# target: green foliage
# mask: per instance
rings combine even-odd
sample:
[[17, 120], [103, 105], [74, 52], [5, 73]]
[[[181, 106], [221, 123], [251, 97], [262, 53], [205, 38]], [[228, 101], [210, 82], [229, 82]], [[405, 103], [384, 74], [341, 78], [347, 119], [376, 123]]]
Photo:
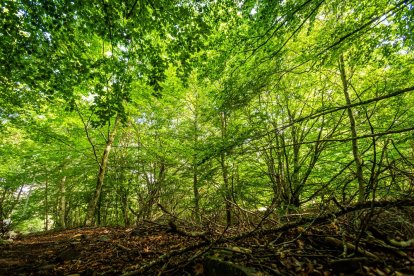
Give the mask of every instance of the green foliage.
[[[366, 200], [412, 197], [414, 152], [413, 135], [414, 115], [411, 107], [413, 100], [413, 5], [408, 1], [308, 1], [166, 1], [54, 1], [2, 1], [0, 8], [0, 219], [12, 218], [20, 229], [38, 230], [43, 227], [71, 227], [83, 224], [87, 207], [93, 193], [111, 133], [118, 131], [113, 143], [96, 217], [99, 224], [132, 224], [135, 220], [159, 218], [162, 214], [157, 203], [175, 214], [199, 219], [208, 216], [224, 218], [229, 209], [233, 217], [241, 210], [255, 210], [265, 207], [294, 210], [306, 203], [325, 201], [334, 195], [344, 206], [357, 200], [358, 189], [356, 147], [362, 172]], [[349, 113], [355, 118], [355, 128], [351, 126]], [[352, 105], [347, 106], [346, 92]]]

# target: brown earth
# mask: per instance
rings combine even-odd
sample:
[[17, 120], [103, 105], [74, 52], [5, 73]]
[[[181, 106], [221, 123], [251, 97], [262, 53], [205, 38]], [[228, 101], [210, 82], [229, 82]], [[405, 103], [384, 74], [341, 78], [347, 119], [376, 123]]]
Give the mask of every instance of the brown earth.
[[262, 230], [251, 232], [239, 225], [228, 229], [223, 228], [202, 232], [198, 229], [181, 226], [157, 224], [146, 222], [135, 228], [118, 228], [114, 227], [82, 228], [59, 231], [52, 231], [24, 236], [12, 241], [3, 241], [0, 245], [0, 275], [236, 275], [414, 275], [414, 230], [410, 221], [411, 208], [407, 218], [398, 209], [377, 214], [368, 224], [358, 227], [354, 226], [355, 216], [344, 216], [339, 219], [333, 218], [323, 223], [310, 223], [304, 224], [288, 222]]

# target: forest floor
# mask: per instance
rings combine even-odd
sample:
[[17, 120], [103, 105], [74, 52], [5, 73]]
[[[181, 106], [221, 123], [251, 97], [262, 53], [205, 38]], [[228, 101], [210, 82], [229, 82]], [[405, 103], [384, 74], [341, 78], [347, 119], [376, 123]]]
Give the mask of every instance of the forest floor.
[[106, 227], [70, 229], [61, 231], [53, 231], [23, 236], [11, 241], [0, 242], [0, 275], [414, 275], [414, 235], [412, 207], [384, 209], [373, 212], [368, 210], [349, 213], [339, 217], [325, 216], [316, 219], [304, 218], [282, 222], [272, 221], [278, 225], [265, 224], [261, 229], [253, 230], [241, 225], [222, 229], [217, 227], [204, 232], [200, 229], [186, 226], [177, 222], [173, 224], [154, 222], [144, 222], [133, 228]]

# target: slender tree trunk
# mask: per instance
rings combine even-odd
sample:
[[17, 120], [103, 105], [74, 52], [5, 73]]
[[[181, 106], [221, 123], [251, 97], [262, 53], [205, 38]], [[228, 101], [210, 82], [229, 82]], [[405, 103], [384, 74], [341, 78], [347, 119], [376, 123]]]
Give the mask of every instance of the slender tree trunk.
[[[365, 184], [363, 176], [362, 163], [361, 158], [359, 152], [358, 143], [355, 138], [357, 137], [356, 126], [355, 120], [351, 108], [348, 108], [347, 111], [350, 124], [351, 134], [352, 139], [353, 137], [352, 144], [352, 150], [355, 164], [356, 168], [356, 175], [358, 183], [358, 191], [359, 193], [358, 198], [359, 202], [365, 201]], [[343, 88], [344, 97], [345, 97], [347, 106], [351, 104], [348, 86], [348, 82], [345, 69], [345, 65], [343, 55], [341, 55], [339, 61], [339, 67]]]
[[[293, 141], [293, 170], [291, 174], [291, 176], [289, 180], [290, 184], [290, 200], [289, 204], [291, 204], [296, 207], [299, 207], [300, 201], [300, 195], [301, 189], [300, 185], [299, 174], [301, 166], [299, 161], [300, 149], [300, 141], [297, 127], [294, 124], [291, 129], [291, 133]], [[293, 116], [290, 115], [292, 119], [293, 122], [294, 120]]]
[[46, 177], [45, 188], [45, 195], [44, 218], [44, 228], [46, 232], [48, 229], [48, 176]]
[[[225, 194], [225, 202], [226, 218], [226, 222], [227, 226], [230, 226], [232, 222], [231, 213], [231, 200], [232, 198], [230, 192], [229, 181], [228, 172], [228, 168], [226, 160], [226, 155], [224, 151], [222, 149], [220, 156], [221, 157], [220, 161], [222, 170], [222, 174], [224, 186]], [[226, 138], [227, 133], [227, 120], [226, 116], [224, 112], [222, 112], [221, 115], [221, 121], [222, 141], [224, 142]]]
[[273, 201], [278, 203], [279, 199], [279, 194], [281, 187], [279, 187], [278, 179], [278, 175], [276, 171], [276, 167], [275, 162], [274, 155], [273, 153], [274, 149], [270, 148], [268, 153], [266, 157], [267, 170], [272, 187], [273, 193]]
[[267, 144], [269, 147], [269, 151], [264, 151], [267, 168], [267, 172], [269, 179], [271, 183], [271, 187], [273, 192], [272, 203], [271, 208], [274, 208], [278, 204], [280, 204], [281, 200], [281, 196], [283, 189], [282, 184], [281, 186], [280, 176], [279, 172], [280, 168], [276, 163], [276, 158], [277, 154], [276, 150], [273, 146], [273, 140], [277, 140], [277, 136], [273, 136], [269, 134], [267, 138], [268, 138]]
[[199, 222], [200, 220], [200, 216], [199, 201], [200, 199], [198, 187], [198, 171], [196, 162], [194, 162], [193, 169], [193, 185], [194, 199], [195, 217], [196, 221]]
[[198, 117], [197, 110], [195, 110], [193, 130], [194, 132], [193, 148], [194, 152], [193, 157], [193, 188], [194, 198], [195, 218], [198, 223], [200, 220], [199, 200], [200, 200], [198, 185], [198, 167], [196, 153], [195, 154], [197, 144], [198, 142]]
[[[283, 161], [284, 160], [283, 155], [280, 144], [280, 140], [282, 139], [278, 133], [275, 133], [276, 148], [277, 150], [276, 155], [277, 159], [277, 163], [278, 169], [276, 173], [276, 180], [278, 184], [277, 198], [279, 204], [283, 202], [287, 197], [288, 190], [286, 185], [285, 170], [284, 164]], [[275, 124], [274, 123], [275, 129], [277, 129], [277, 125]]]
[[93, 225], [97, 206], [101, 196], [102, 188], [104, 184], [104, 179], [107, 167], [110, 152], [116, 135], [117, 129], [120, 119], [117, 114], [115, 121], [114, 127], [112, 133], [109, 134], [103, 154], [101, 159], [97, 181], [94, 193], [89, 203], [86, 216], [85, 223], [86, 226], [90, 226]]
[[227, 226], [231, 226], [231, 202], [230, 204], [231, 198], [229, 184], [228, 173], [228, 169], [224, 152], [222, 152], [221, 155], [221, 164], [223, 181], [224, 185], [225, 195], [225, 202], [226, 218], [226, 222]]
[[129, 226], [130, 224], [128, 212], [129, 207], [128, 204], [128, 196], [126, 192], [121, 192], [123, 193], [121, 199], [122, 209], [124, 224], [125, 226]]
[[61, 228], [64, 229], [66, 228], [66, 176], [64, 176], [61, 181], [60, 183], [59, 190], [60, 197], [59, 200], [59, 223]]
[[101, 191], [96, 208], [94, 209], [96, 209], [94, 218], [96, 218], [96, 223], [94, 224], [101, 225], [102, 225], [102, 211], [101, 213], [102, 207], [102, 191]]
[[5, 218], [5, 213], [3, 209], [4, 204], [7, 192], [6, 188], [5, 190], [4, 188], [2, 195], [0, 199], [0, 220], [6, 219]]
[[[124, 171], [121, 171], [120, 175], [118, 179], [117, 196], [117, 203], [119, 197], [120, 206], [122, 214], [122, 218], [124, 223], [124, 226], [128, 226], [130, 225], [129, 216], [129, 207], [128, 203], [129, 189], [131, 179], [128, 180], [126, 179]], [[126, 157], [121, 155], [122, 159], [121, 158], [122, 162], [121, 164], [125, 167], [127, 162], [124, 162], [124, 161]], [[118, 220], [118, 207], [114, 210], [116, 210], [117, 218], [117, 222]], [[128, 187], [126, 189], [124, 185]]]

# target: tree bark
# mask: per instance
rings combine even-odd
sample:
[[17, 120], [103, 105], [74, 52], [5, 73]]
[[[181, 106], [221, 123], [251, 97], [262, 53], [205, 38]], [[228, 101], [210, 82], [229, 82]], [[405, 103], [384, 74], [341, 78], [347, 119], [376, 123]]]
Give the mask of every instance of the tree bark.
[[44, 216], [44, 230], [47, 231], [48, 229], [48, 176], [46, 177], [45, 188], [45, 196]]
[[85, 221], [85, 226], [90, 226], [94, 224], [94, 219], [96, 211], [97, 206], [99, 201], [104, 183], [104, 179], [106, 171], [110, 153], [116, 134], [120, 119], [119, 115], [117, 115], [115, 121], [114, 127], [112, 131], [108, 136], [103, 154], [101, 160], [98, 174], [97, 181], [94, 193], [88, 205], [87, 213]]
[[[222, 170], [222, 174], [224, 186], [225, 194], [225, 204], [226, 218], [226, 222], [227, 226], [230, 226], [232, 222], [231, 213], [231, 200], [232, 198], [230, 192], [229, 185], [228, 168], [226, 160], [226, 154], [222, 148], [220, 156], [220, 161]], [[222, 138], [223, 144], [225, 140], [227, 135], [227, 120], [226, 116], [224, 112], [222, 112], [221, 115], [221, 126]]]
[[[347, 107], [347, 112], [349, 120], [351, 132], [352, 142], [352, 151], [356, 168], [356, 176], [358, 183], [358, 202], [365, 202], [365, 184], [363, 176], [362, 164], [361, 157], [359, 151], [357, 139], [355, 139], [357, 136], [355, 119], [354, 118], [351, 107]], [[345, 65], [343, 55], [341, 55], [339, 61], [339, 67], [343, 89], [344, 96], [346, 100], [346, 104], [349, 106], [351, 103], [348, 86], [348, 82], [346, 74]]]
[[3, 192], [0, 199], [0, 221], [1, 221], [6, 218], [4, 209], [3, 208], [7, 192], [7, 190], [5, 189], [3, 189]]
[[60, 183], [59, 190], [60, 197], [59, 200], [59, 225], [63, 229], [67, 228], [66, 227], [66, 176], [64, 176], [61, 181]]
[[200, 199], [198, 187], [198, 175], [197, 162], [195, 161], [193, 165], [193, 186], [194, 200], [195, 216], [195, 220], [198, 222], [200, 222], [200, 212], [199, 203]]
[[198, 223], [200, 220], [200, 216], [199, 203], [200, 199], [198, 185], [198, 164], [197, 157], [196, 153], [195, 153], [198, 141], [198, 114], [196, 109], [195, 109], [193, 129], [194, 133], [193, 142], [193, 151], [194, 149], [193, 158], [193, 188], [194, 198], [195, 218]]

